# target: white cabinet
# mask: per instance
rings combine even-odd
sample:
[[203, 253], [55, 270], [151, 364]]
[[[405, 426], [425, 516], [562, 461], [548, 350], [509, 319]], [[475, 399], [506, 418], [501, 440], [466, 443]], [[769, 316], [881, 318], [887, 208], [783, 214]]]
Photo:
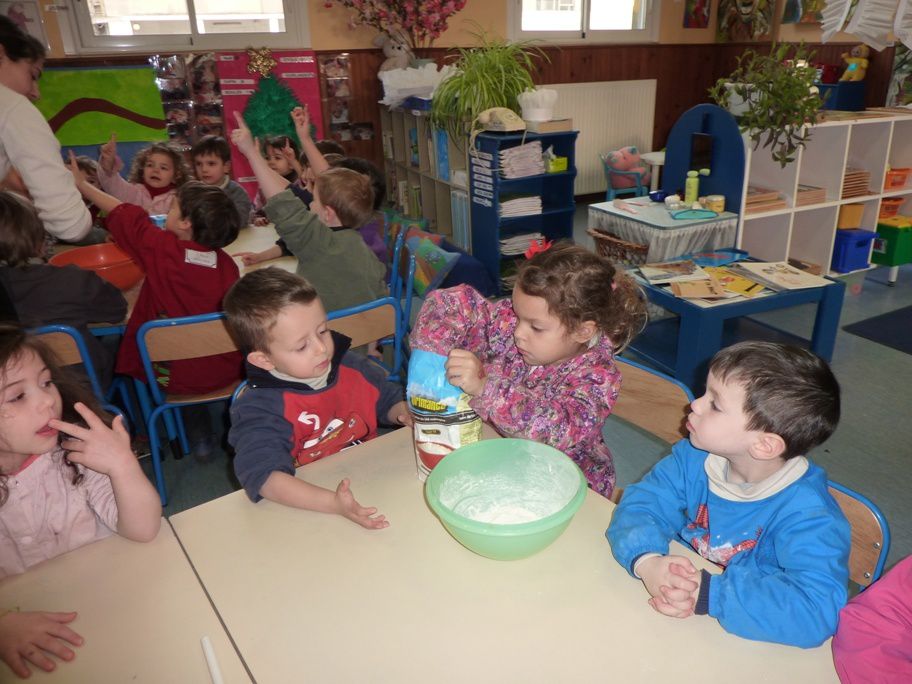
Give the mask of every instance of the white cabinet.
[[[759, 259], [771, 261], [795, 259], [821, 266], [824, 274], [829, 273], [840, 207], [847, 204], [863, 204], [861, 228], [875, 231], [882, 199], [899, 197], [905, 200], [898, 213], [912, 214], [912, 175], [903, 187], [885, 189], [886, 169], [912, 167], [912, 115], [891, 114], [880, 117], [823, 122], [813, 126], [811, 137], [794, 162], [783, 168], [771, 158], [768, 148], [753, 149], [745, 137], [746, 159], [745, 189], [740, 210], [738, 246]], [[779, 191], [787, 207], [756, 213], [744, 213], [749, 185]], [[869, 172], [868, 191], [859, 196], [845, 197], [845, 174], [850, 168]], [[795, 206], [799, 185], [822, 187], [825, 193], [823, 201], [803, 206]]]

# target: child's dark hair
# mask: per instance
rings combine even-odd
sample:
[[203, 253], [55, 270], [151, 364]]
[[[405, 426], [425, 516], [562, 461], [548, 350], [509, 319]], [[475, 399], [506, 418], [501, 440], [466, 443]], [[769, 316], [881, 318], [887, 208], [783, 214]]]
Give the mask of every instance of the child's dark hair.
[[266, 136], [263, 143], [264, 150], [273, 149], [281, 151], [285, 149], [286, 146], [290, 146], [294, 153], [295, 157], [298, 157], [300, 153], [300, 148], [297, 142], [289, 136], [285, 135]]
[[191, 223], [194, 241], [211, 249], [219, 249], [236, 240], [241, 226], [241, 221], [236, 208], [230, 197], [218, 187], [205, 184], [196, 180], [186, 182], [178, 189], [176, 197], [182, 218], [188, 219]]
[[13, 267], [26, 265], [30, 259], [41, 254], [45, 238], [45, 231], [36, 211], [28, 201], [16, 194], [8, 191], [0, 191], [0, 262]]
[[787, 447], [782, 457], [787, 459], [806, 454], [809, 450], [825, 441], [834, 432], [840, 417], [840, 387], [828, 364], [810, 351], [794, 346], [758, 341], [736, 343], [717, 352], [710, 362], [709, 372], [724, 383], [737, 382], [745, 389], [745, 403], [743, 409], [748, 418], [747, 429], [772, 433], [781, 437]]
[[378, 170], [376, 166], [366, 159], [355, 157], [343, 157], [343, 158], [332, 162], [331, 166], [335, 168], [347, 168], [367, 176], [370, 180], [374, 195], [373, 208], [375, 211], [379, 210], [386, 195], [386, 187], [385, 180], [382, 173]]
[[168, 156], [172, 161], [174, 168], [174, 176], [172, 182], [178, 188], [191, 178], [190, 170], [182, 153], [167, 143], [154, 143], [137, 152], [132, 161], [131, 168], [127, 180], [132, 183], [142, 183], [145, 164], [152, 154], [160, 154]]
[[25, 60], [34, 61], [43, 60], [46, 56], [46, 49], [39, 40], [24, 31], [14, 22], [6, 16], [0, 15], [0, 42], [7, 57], [14, 62]]
[[315, 189], [319, 196], [320, 203], [334, 210], [343, 226], [350, 228], [360, 228], [372, 218], [374, 201], [370, 180], [364, 175], [350, 169], [333, 167], [318, 175], [315, 182]]
[[231, 161], [231, 152], [230, 147], [226, 139], [220, 136], [208, 135], [200, 139], [191, 149], [191, 158], [195, 160], [198, 156], [215, 156], [221, 159], [223, 163], [227, 163]]
[[246, 352], [256, 351], [269, 352], [269, 334], [282, 310], [292, 304], [309, 304], [317, 299], [318, 295], [314, 287], [306, 279], [276, 267], [267, 267], [247, 274], [236, 282], [224, 297], [223, 305], [229, 330], [238, 347]]
[[323, 155], [334, 154], [345, 155], [345, 149], [340, 143], [332, 139], [322, 139], [315, 142], [315, 146]]
[[[30, 351], [38, 355], [50, 371], [50, 375], [61, 396], [62, 414], [60, 420], [82, 424], [83, 420], [74, 407], [75, 403], [80, 402], [84, 404], [103, 420], [107, 425], [111, 425], [111, 417], [102, 408], [86, 381], [81, 381], [78, 376], [66, 368], [61, 368], [52, 352], [41, 340], [27, 334], [21, 326], [10, 322], [1, 322], [0, 327], [0, 390], [6, 382], [7, 370], [10, 364], [20, 361], [26, 353]], [[8, 473], [0, 473], [0, 507], [6, 502], [9, 494], [7, 484]], [[82, 472], [66, 458], [66, 466], [72, 470], [74, 486], [84, 478]], [[67, 438], [61, 434], [62, 439]]]
[[75, 160], [78, 168], [86, 174], [93, 174], [97, 177], [100, 166], [96, 160], [86, 155], [80, 155], [75, 157]]
[[580, 246], [567, 242], [558, 242], [544, 252], [540, 252], [519, 266], [516, 284], [525, 294], [545, 299], [552, 314], [557, 316], [568, 332], [575, 331], [584, 321], [594, 321], [599, 331], [610, 339], [617, 354], [640, 332], [646, 321], [646, 312], [643, 294], [634, 281], [622, 270], [618, 269], [608, 260]]

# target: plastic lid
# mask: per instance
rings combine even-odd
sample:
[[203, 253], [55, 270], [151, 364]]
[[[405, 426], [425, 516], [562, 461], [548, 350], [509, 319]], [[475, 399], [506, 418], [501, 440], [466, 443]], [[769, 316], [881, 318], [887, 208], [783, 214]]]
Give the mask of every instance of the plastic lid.
[[698, 172], [695, 170], [691, 170], [687, 172], [687, 177], [696, 177], [698, 176]]

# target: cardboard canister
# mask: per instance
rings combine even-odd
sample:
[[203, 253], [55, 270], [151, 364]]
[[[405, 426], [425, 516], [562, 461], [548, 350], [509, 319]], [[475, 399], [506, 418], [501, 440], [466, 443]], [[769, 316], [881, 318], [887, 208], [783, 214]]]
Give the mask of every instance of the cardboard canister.
[[708, 195], [705, 199], [705, 208], [716, 213], [721, 213], [725, 211], [725, 195]]

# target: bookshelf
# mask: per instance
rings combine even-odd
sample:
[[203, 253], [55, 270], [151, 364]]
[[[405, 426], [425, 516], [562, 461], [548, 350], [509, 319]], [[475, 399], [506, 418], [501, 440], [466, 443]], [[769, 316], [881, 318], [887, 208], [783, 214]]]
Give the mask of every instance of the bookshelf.
[[[768, 149], [753, 150], [745, 138], [746, 172], [741, 203], [737, 246], [750, 252], [752, 256], [765, 261], [782, 261], [793, 259], [820, 266], [822, 274], [843, 275], [830, 270], [840, 209], [847, 204], [861, 204], [861, 228], [874, 231], [883, 199], [902, 198], [899, 214], [912, 214], [912, 178], [899, 187], [885, 187], [887, 168], [912, 168], [912, 114], [858, 112], [859, 118], [821, 122], [814, 126], [811, 138], [799, 152], [795, 161], [784, 168], [772, 160]], [[749, 187], [766, 189], [779, 194], [782, 202], [766, 205], [750, 201]], [[819, 189], [808, 195], [808, 185]]]
[[[575, 156], [575, 143], [578, 131], [545, 133], [481, 133], [475, 139], [474, 147], [477, 152], [469, 154], [470, 170], [471, 227], [473, 255], [482, 262], [495, 282], [499, 283], [501, 292], [506, 293], [510, 288], [502, 285], [503, 274], [511, 270], [512, 262], [523, 256], [508, 256], [501, 253], [500, 239], [530, 233], [540, 233], [548, 240], [572, 239], [575, 206], [573, 188], [576, 175]], [[568, 158], [567, 170], [511, 179], [501, 178], [499, 159], [502, 150], [537, 140], [541, 142], [542, 150], [552, 147], [556, 155]], [[515, 195], [541, 196], [541, 213], [521, 216], [501, 216], [501, 201]]]
[[382, 140], [388, 202], [410, 218], [427, 218], [430, 230], [445, 235], [460, 247], [470, 250], [467, 203], [467, 178], [465, 149], [459, 149], [445, 132], [430, 124], [426, 111], [381, 108], [380, 112]]

